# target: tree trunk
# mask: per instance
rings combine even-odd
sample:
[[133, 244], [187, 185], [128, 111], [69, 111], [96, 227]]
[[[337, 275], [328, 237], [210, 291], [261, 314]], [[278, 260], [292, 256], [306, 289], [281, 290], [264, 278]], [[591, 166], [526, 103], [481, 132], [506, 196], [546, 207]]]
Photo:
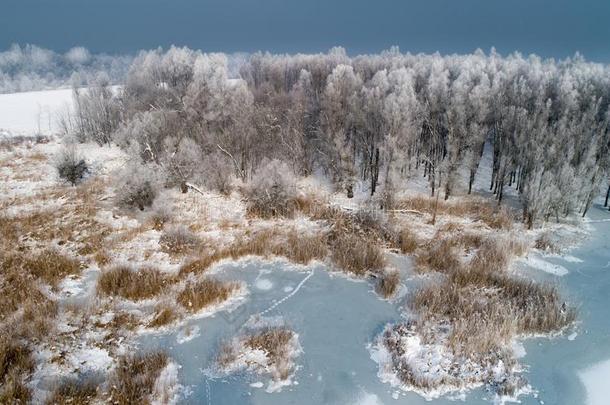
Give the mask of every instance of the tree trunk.
[[477, 173], [473, 170], [471, 170], [470, 173], [469, 183], [468, 194], [470, 195], [472, 191], [472, 188], [475, 177], [475, 173]]
[[607, 191], [605, 199], [604, 207], [607, 207], [609, 202], [610, 194], [610, 186], [609, 184]]

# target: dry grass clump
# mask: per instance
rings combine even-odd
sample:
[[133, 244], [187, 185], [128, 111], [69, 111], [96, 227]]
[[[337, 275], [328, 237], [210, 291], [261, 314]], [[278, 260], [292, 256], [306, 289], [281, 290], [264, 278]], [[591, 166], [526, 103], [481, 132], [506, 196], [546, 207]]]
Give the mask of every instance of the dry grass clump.
[[556, 289], [502, 275], [493, 274], [478, 280], [477, 284], [461, 284], [448, 280], [444, 283], [431, 285], [420, 290], [415, 295], [411, 303], [413, 307], [424, 319], [451, 323], [451, 331], [449, 337], [449, 344], [454, 351], [472, 358], [491, 352], [500, 352], [517, 334], [535, 334], [559, 331], [574, 321], [576, 315], [575, 310], [562, 303]]
[[445, 273], [450, 273], [458, 270], [461, 266], [461, 262], [456, 251], [455, 244], [451, 239], [442, 239], [439, 241], [433, 241], [428, 244], [425, 250], [417, 254], [415, 270], [422, 273], [430, 270]]
[[545, 232], [538, 236], [535, 242], [534, 246], [535, 248], [546, 252], [555, 254], [560, 253], [560, 250], [549, 234]]
[[0, 320], [4, 319], [16, 311], [21, 308], [37, 308], [44, 311], [47, 315], [53, 314], [55, 310], [52, 301], [37, 288], [34, 276], [23, 269], [23, 265], [25, 260], [22, 254], [4, 254], [0, 252], [0, 294]]
[[201, 252], [199, 256], [183, 265], [180, 270], [180, 275], [191, 273], [200, 273], [205, 271], [213, 264], [223, 259], [229, 258], [236, 260], [245, 256], [259, 256], [263, 257], [278, 256], [287, 258], [289, 261], [300, 264], [307, 264], [314, 260], [322, 260], [328, 256], [328, 251], [326, 235], [319, 233], [311, 235], [301, 233], [294, 228], [281, 231], [275, 228], [268, 228], [256, 232], [251, 235], [240, 235], [229, 247], [213, 252]]
[[26, 387], [23, 381], [24, 377], [32, 371], [34, 367], [34, 362], [31, 356], [31, 351], [25, 346], [19, 343], [3, 331], [2, 336], [0, 336], [0, 403], [25, 403], [29, 402], [31, 395], [30, 389]]
[[59, 282], [69, 275], [79, 274], [81, 269], [81, 263], [77, 260], [63, 255], [56, 251], [51, 249], [47, 249], [32, 257], [25, 257], [22, 265], [24, 269], [35, 277], [39, 278], [56, 289]]
[[266, 353], [269, 364], [273, 366], [274, 372], [272, 377], [277, 381], [287, 379], [290, 375], [292, 371], [291, 361], [289, 353], [291, 348], [290, 343], [294, 336], [294, 332], [285, 328], [277, 327], [275, 328], [267, 328], [252, 335], [246, 339], [246, 344], [249, 348], [262, 350]]
[[65, 404], [76, 405], [88, 405], [94, 403], [96, 399], [98, 386], [96, 382], [91, 379], [80, 380], [75, 378], [70, 378], [62, 381], [59, 385], [53, 392], [50, 397], [46, 402], [47, 405], [61, 405]]
[[222, 346], [217, 358], [217, 362], [221, 368], [229, 369], [238, 358], [243, 355], [243, 351], [248, 350], [259, 350], [265, 352], [266, 364], [258, 364], [252, 365], [263, 368], [271, 373], [273, 379], [276, 381], [286, 380], [292, 373], [294, 369], [293, 358], [293, 346], [292, 341], [296, 334], [291, 330], [282, 326], [276, 326], [272, 327], [265, 327], [254, 331], [243, 337]]
[[213, 264], [223, 258], [222, 252], [220, 253], [206, 252], [202, 252], [198, 257], [187, 262], [181, 266], [180, 270], [179, 275], [182, 276], [192, 273], [196, 274], [201, 273], [205, 271]]
[[138, 270], [134, 270], [127, 266], [118, 266], [103, 272], [98, 279], [97, 289], [98, 293], [110, 296], [116, 296], [135, 301], [151, 298], [161, 293], [164, 288], [175, 281], [173, 277], [165, 275], [155, 268], [142, 268]]
[[178, 303], [191, 312], [196, 312], [204, 308], [214, 304], [220, 303], [228, 299], [232, 293], [239, 289], [239, 284], [235, 282], [225, 282], [210, 278], [207, 278], [195, 283], [189, 283], [177, 297]]
[[323, 234], [304, 235], [293, 229], [292, 229], [287, 232], [285, 244], [281, 245], [281, 256], [283, 256], [295, 263], [306, 265], [313, 260], [322, 260], [328, 256], [327, 236]]
[[151, 352], [153, 353], [139, 354], [120, 358], [113, 374], [109, 380], [109, 402], [118, 405], [145, 404], [150, 404], [150, 397], [153, 392], [155, 383], [162, 369], [166, 367], [168, 363], [168, 357], [166, 353], [160, 352]]
[[201, 244], [200, 239], [191, 231], [186, 227], [182, 225], [175, 225], [165, 229], [160, 237], [159, 244], [163, 251], [176, 255], [184, 254], [194, 250], [196, 248]]
[[173, 307], [166, 305], [160, 305], [156, 308], [154, 317], [147, 327], [155, 328], [165, 326], [172, 323], [177, 320], [180, 316]]
[[406, 254], [411, 254], [418, 248], [419, 244], [417, 238], [413, 232], [407, 227], [403, 227], [400, 231], [399, 236], [399, 245], [401, 253]]
[[376, 292], [385, 298], [389, 298], [393, 296], [396, 292], [400, 283], [400, 276], [398, 271], [384, 271], [378, 276], [378, 280], [376, 286]]
[[376, 273], [385, 267], [385, 259], [382, 249], [372, 240], [362, 236], [342, 233], [333, 237], [330, 244], [331, 256], [332, 262], [342, 270], [357, 276], [364, 276], [368, 271]]
[[505, 207], [498, 207], [486, 200], [478, 198], [464, 198], [452, 201], [439, 201], [434, 198], [430, 198], [425, 196], [415, 196], [397, 201], [395, 204], [396, 209], [413, 211], [433, 215], [436, 209], [437, 214], [441, 214], [473, 219], [484, 223], [494, 229], [511, 229], [513, 222], [513, 217], [510, 211]]

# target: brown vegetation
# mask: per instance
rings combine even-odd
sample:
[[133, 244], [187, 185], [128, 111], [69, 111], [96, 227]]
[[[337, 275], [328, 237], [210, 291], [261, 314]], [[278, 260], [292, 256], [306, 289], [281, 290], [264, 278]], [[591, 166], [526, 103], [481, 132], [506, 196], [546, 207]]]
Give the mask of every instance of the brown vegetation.
[[155, 309], [155, 314], [153, 320], [149, 323], [148, 327], [155, 328], [165, 326], [173, 322], [179, 318], [179, 315], [173, 307], [165, 305], [160, 305]]
[[99, 277], [97, 287], [98, 293], [110, 296], [118, 296], [135, 301], [151, 298], [161, 293], [164, 288], [172, 284], [176, 280], [172, 277], [164, 274], [157, 269], [147, 267], [136, 270], [126, 266], [118, 266], [103, 272]]
[[481, 221], [491, 228], [496, 229], [511, 229], [513, 222], [512, 213], [505, 207], [498, 207], [489, 201], [479, 198], [463, 198], [459, 200], [451, 201], [436, 201], [436, 199], [422, 196], [409, 197], [396, 202], [393, 208], [400, 210], [409, 210], [433, 215], [436, 208], [437, 214], [448, 215], [471, 219], [477, 221]]
[[400, 231], [399, 236], [399, 245], [401, 253], [406, 254], [412, 254], [418, 247], [418, 242], [417, 238], [411, 230], [407, 227], [403, 227]]
[[109, 385], [109, 402], [118, 405], [145, 404], [150, 403], [149, 399], [153, 391], [155, 382], [161, 371], [168, 363], [168, 355], [162, 352], [151, 352], [153, 353], [139, 354], [120, 358], [113, 374], [110, 378]]
[[376, 288], [376, 292], [385, 298], [389, 298], [393, 296], [396, 292], [400, 283], [400, 276], [398, 271], [383, 271], [378, 277]]
[[92, 379], [79, 380], [79, 379], [70, 378], [63, 381], [58, 386], [53, 392], [50, 397], [46, 402], [47, 405], [62, 405], [66, 404], [75, 405], [88, 405], [93, 403], [96, 399], [98, 386]]
[[33, 370], [34, 364], [30, 350], [25, 346], [19, 343], [14, 339], [10, 337], [2, 331], [2, 336], [0, 336], [0, 403], [27, 403], [31, 397], [31, 393], [24, 383], [24, 377]]
[[231, 342], [222, 346], [216, 361], [223, 368], [229, 367], [237, 358], [242, 350], [260, 350], [264, 352], [266, 356], [268, 369], [270, 370], [275, 381], [287, 380], [294, 368], [291, 357], [291, 341], [295, 335], [293, 331], [284, 327], [266, 327], [259, 330], [254, 331], [236, 341]]
[[524, 244], [506, 238], [490, 237], [478, 242], [480, 246], [470, 263], [464, 264], [457, 258], [451, 239], [446, 239], [433, 245], [419, 260], [429, 268], [445, 273], [447, 277], [443, 283], [430, 285], [418, 291], [414, 296], [411, 303], [421, 316], [423, 325], [428, 320], [435, 322], [444, 321], [452, 325], [449, 340], [452, 350], [472, 357], [492, 351], [498, 352], [517, 334], [547, 333], [560, 330], [575, 320], [575, 311], [562, 303], [555, 288], [512, 277], [507, 271], [512, 255], [524, 254]]
[[159, 240], [159, 244], [162, 250], [168, 253], [176, 255], [185, 254], [193, 250], [199, 246], [201, 242], [199, 238], [185, 226], [173, 226], [165, 229], [162, 234]]
[[190, 312], [196, 312], [208, 306], [222, 302], [228, 299], [235, 290], [239, 289], [239, 284], [234, 282], [225, 282], [210, 278], [206, 278], [198, 282], [187, 284], [183, 291], [178, 294], [177, 301]]
[[331, 243], [331, 257], [333, 262], [342, 270], [357, 276], [363, 276], [368, 272], [379, 272], [385, 265], [385, 260], [382, 249], [371, 240], [357, 235], [347, 234], [340, 234], [335, 236]]

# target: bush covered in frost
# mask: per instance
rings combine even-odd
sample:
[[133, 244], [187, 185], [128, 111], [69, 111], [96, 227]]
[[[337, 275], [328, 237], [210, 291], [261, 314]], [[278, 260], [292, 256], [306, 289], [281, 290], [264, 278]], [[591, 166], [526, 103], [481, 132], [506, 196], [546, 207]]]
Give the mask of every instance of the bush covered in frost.
[[79, 155], [76, 149], [73, 145], [69, 146], [66, 146], [61, 149], [55, 159], [55, 166], [57, 169], [60, 178], [64, 179], [74, 185], [78, 184], [86, 175], [90, 171], [84, 158]]
[[264, 160], [259, 168], [255, 173], [253, 178], [246, 190], [248, 201], [248, 213], [265, 218], [280, 216], [288, 217], [293, 215], [297, 208], [296, 199], [296, 180], [291, 170], [286, 163], [276, 159], [272, 160]]
[[131, 208], [137, 208], [142, 211], [146, 208], [152, 205], [158, 193], [161, 184], [158, 173], [159, 168], [151, 164], [143, 164], [131, 163], [117, 175], [118, 182], [116, 191], [119, 204]]

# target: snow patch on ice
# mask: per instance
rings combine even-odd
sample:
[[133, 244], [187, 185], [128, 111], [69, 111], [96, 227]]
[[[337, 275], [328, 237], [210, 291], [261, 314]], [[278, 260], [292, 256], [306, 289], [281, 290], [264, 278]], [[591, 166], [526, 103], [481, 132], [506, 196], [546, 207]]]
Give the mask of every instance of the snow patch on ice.
[[568, 274], [568, 270], [563, 266], [546, 261], [539, 257], [532, 255], [527, 256], [529, 257], [517, 259], [519, 260], [528, 266], [541, 271], [558, 276], [563, 276]]
[[265, 291], [269, 290], [273, 288], [273, 284], [271, 280], [262, 278], [257, 280], [256, 279], [255, 286], [257, 289]]
[[161, 371], [155, 382], [152, 395], [151, 396], [151, 405], [161, 405], [174, 404], [178, 403], [179, 395], [182, 387], [178, 382], [178, 371], [180, 367], [179, 365], [173, 362], [169, 362]]
[[610, 397], [610, 384], [607, 383], [610, 381], [610, 359], [593, 366], [586, 370], [580, 372], [579, 376], [586, 389], [587, 398], [586, 405], [607, 405]]

